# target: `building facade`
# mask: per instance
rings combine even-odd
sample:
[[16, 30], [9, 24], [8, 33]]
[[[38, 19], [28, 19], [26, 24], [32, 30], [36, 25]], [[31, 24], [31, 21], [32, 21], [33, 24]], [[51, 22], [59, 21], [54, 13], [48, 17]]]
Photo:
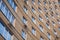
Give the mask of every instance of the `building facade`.
[[0, 0], [0, 40], [60, 40], [60, 0]]

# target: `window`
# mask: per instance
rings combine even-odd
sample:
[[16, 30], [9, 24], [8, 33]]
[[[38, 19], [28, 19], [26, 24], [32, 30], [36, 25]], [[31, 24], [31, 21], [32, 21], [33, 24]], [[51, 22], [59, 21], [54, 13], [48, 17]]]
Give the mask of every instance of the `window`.
[[9, 10], [8, 12], [7, 17], [10, 21], [11, 16], [11, 12]]
[[58, 27], [58, 30], [60, 30], [60, 27]]
[[1, 3], [2, 0], [0, 0]]
[[46, 13], [47, 10], [44, 6], [44, 10]]
[[51, 10], [51, 16], [53, 17], [54, 14]]
[[47, 33], [47, 36], [50, 40], [51, 36], [50, 33]]
[[27, 12], [27, 7], [26, 9], [25, 5], [23, 9], [26, 14]]
[[15, 18], [12, 14], [11, 23], [13, 24]]
[[53, 21], [52, 20], [52, 25], [55, 26], [55, 22]]
[[14, 22], [15, 17], [10, 13], [7, 14], [7, 19], [9, 20], [12, 25]]
[[5, 6], [3, 13], [5, 13], [5, 16], [7, 16], [8, 11], [9, 11], [7, 7]]
[[41, 35], [40, 40], [44, 40], [44, 39]]
[[4, 25], [5, 24], [0, 21], [0, 34], [7, 40], [11, 40], [11, 36], [12, 36], [9, 31]]
[[41, 32], [43, 32], [43, 28], [42, 25], [39, 25], [39, 30], [40, 28]]
[[15, 18], [7, 7], [2, 0], [1, 9], [1, 10], [6, 18], [8, 19], [11, 24], [13, 24]]
[[46, 4], [46, 0], [43, 1], [44, 5]]
[[17, 6], [14, 1], [15, 0], [7, 0], [11, 6], [14, 10], [15, 11]]
[[27, 20], [24, 16], [22, 20], [25, 25], [27, 22]]
[[4, 3], [2, 1], [1, 6], [1, 10], [6, 17], [8, 10], [8, 9]]
[[58, 18], [57, 20], [58, 24], [60, 24], [60, 20]]
[[34, 8], [32, 6], [32, 12], [35, 13], [36, 13]]
[[35, 0], [32, 0], [32, 4], [34, 4]]
[[46, 27], [50, 29], [50, 27], [48, 23], [46, 23]]
[[5, 4], [3, 2], [1, 5], [1, 9], [3, 12], [4, 14]]
[[58, 0], [59, 5], [60, 4], [60, 0]]
[[25, 40], [26, 40], [26, 34], [22, 29], [22, 38]]
[[43, 22], [43, 20], [41, 16], [39, 14], [39, 20]]
[[35, 35], [36, 35], [36, 31], [32, 26], [32, 34]]
[[58, 24], [60, 24], [60, 20], [58, 19], [57, 18]]
[[7, 18], [11, 23], [12, 25], [14, 22], [15, 17], [12, 15], [10, 11], [8, 11]]
[[33, 21], [36, 25], [36, 21], [34, 17], [32, 15], [32, 23]]
[[49, 16], [45, 15], [46, 19], [48, 19], [48, 17]]
[[56, 30], [53, 29], [55, 35], [57, 35], [57, 34]]
[[39, 8], [38, 6], [38, 10], [41, 14], [42, 12], [41, 8]]
[[40, 1], [40, 0], [38, 0], [38, 4], [42, 3]]
[[1, 10], [2, 1], [3, 0], [0, 0], [0, 8]]

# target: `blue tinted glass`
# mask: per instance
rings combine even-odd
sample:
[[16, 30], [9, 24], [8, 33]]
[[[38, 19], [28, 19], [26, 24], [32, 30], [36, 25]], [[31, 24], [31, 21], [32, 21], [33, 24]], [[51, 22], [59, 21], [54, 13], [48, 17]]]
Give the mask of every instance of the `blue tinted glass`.
[[1, 8], [2, 12], [3, 12], [5, 4], [3, 3], [2, 2]]
[[0, 10], [1, 8], [2, 1], [0, 0]]
[[5, 5], [4, 10], [3, 12], [5, 16], [7, 16], [7, 12], [8, 10]]
[[5, 40], [7, 37], [7, 33], [6, 28], [4, 28], [4, 34], [3, 32], [4, 35]]
[[12, 18], [12, 14], [9, 15], [10, 17], [9, 21], [11, 22]]
[[11, 22], [13, 25], [14, 17], [14, 16], [12, 16]]
[[[11, 23], [13, 24], [14, 18], [14, 17], [10, 11], [4, 3], [2, 0], [1, 7], [0, 5], [1, 10], [3, 13], [7, 18], [10, 22]], [[14, 7], [14, 6], [13, 5], [13, 7]]]
[[1, 0], [0, 1], [1, 3]]
[[34, 0], [32, 0], [32, 5], [34, 2]]
[[2, 23], [0, 23], [0, 34], [7, 40], [11, 40], [11, 34], [9, 32], [9, 30], [8, 32]]
[[16, 3], [14, 6], [14, 10], [16, 10]]
[[0, 22], [0, 34], [4, 33], [3, 32], [3, 26]]
[[7, 16], [8, 12], [8, 8], [6, 7], [4, 11], [5, 11], [5, 16]]
[[4, 28], [2, 24], [0, 22], [0, 28], [1, 26], [0, 30], [1, 34], [3, 34], [3, 30]]
[[22, 31], [22, 36], [25, 40], [26, 35], [24, 31]]
[[14, 0], [8, 0], [8, 1], [10, 4], [11, 6], [13, 1]]
[[8, 0], [9, 3], [14, 10], [16, 10], [16, 5], [13, 0]]
[[14, 8], [14, 2], [12, 2], [12, 8]]
[[7, 16], [8, 20], [10, 20], [11, 15], [10, 11], [8, 11]]
[[5, 36], [5, 26], [3, 29], [3, 34], [2, 34], [4, 38], [5, 38], [4, 34]]
[[9, 32], [7, 32], [7, 39], [5, 40], [11, 40], [11, 36]]

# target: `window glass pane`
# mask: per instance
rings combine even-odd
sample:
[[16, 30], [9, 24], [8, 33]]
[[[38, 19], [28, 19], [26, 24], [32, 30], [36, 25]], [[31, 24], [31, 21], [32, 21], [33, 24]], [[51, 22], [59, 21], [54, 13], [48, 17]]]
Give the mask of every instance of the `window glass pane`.
[[41, 35], [40, 40], [44, 40], [44, 39]]
[[13, 0], [8, 0], [9, 3], [13, 2], [11, 1]]
[[2, 3], [1, 7], [2, 13], [4, 10], [5, 5], [6, 4]]
[[14, 2], [12, 2], [12, 8], [14, 8]]
[[16, 10], [16, 5], [17, 7], [16, 3], [14, 6], [14, 10]]
[[1, 23], [0, 24], [0, 34], [4, 33], [3, 32], [3, 27]]
[[23, 30], [22, 32], [22, 36], [25, 40], [26, 36], [26, 34]]
[[48, 37], [50, 40], [50, 33], [48, 33]]
[[39, 25], [39, 29], [43, 32], [43, 29], [42, 25]]
[[0, 10], [1, 8], [2, 1], [0, 0]]
[[0, 23], [0, 34], [7, 40], [11, 40], [11, 33], [10, 35], [9, 31], [7, 31], [7, 30], [3, 23]]
[[5, 38], [4, 34], [5, 36], [5, 27], [3, 26], [4, 27], [3, 30], [2, 36]]
[[12, 15], [11, 23], [13, 24], [14, 20], [14, 16]]
[[22, 20], [25, 25], [27, 22], [26, 18], [24, 16]]
[[32, 4], [34, 4], [35, 0], [32, 0]]
[[35, 13], [35, 10], [32, 6], [32, 12]]
[[38, 4], [40, 4], [40, 0], [38, 0]]
[[13, 24], [14, 18], [14, 17], [10, 11], [4, 3], [3, 1], [1, 5], [1, 10], [6, 17], [10, 22], [11, 23]]
[[33, 23], [35, 19], [33, 16], [32, 19]]
[[0, 1], [1, 3], [1, 0]]
[[17, 6], [14, 1], [15, 0], [8, 0], [9, 3], [14, 10], [15, 11], [16, 10], [16, 6]]
[[5, 27], [4, 26], [4, 30], [3, 35], [4, 33], [4, 38], [7, 38], [7, 32]]
[[11, 35], [8, 31], [7, 34], [7, 40], [11, 40]]
[[8, 12], [8, 8], [6, 6], [5, 8], [4, 12], [5, 10], [4, 15], [7, 16]]
[[8, 20], [10, 17], [9, 16], [9, 12], [8, 10], [7, 16]]
[[26, 9], [25, 5], [23, 9], [26, 14], [27, 11], [27, 7]]
[[34, 28], [32, 28], [32, 34], [36, 35], [35, 34], [36, 32]]
[[3, 24], [2, 27], [2, 34], [3, 36], [4, 29]]
[[10, 12], [10, 16], [9, 14], [10, 18], [9, 20], [11, 23], [12, 18], [12, 14]]

